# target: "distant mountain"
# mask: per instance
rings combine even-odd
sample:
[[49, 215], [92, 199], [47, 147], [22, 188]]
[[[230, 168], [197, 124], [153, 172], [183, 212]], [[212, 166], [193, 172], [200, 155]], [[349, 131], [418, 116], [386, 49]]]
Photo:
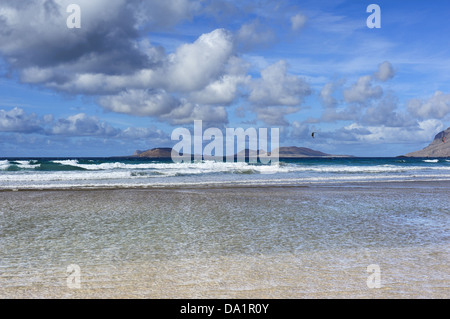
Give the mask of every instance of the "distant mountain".
[[171, 158], [171, 154], [172, 148], [153, 148], [153, 149], [145, 151], [141, 151], [137, 150], [134, 154], [133, 157], [150, 158]]
[[[289, 146], [291, 147], [279, 147], [279, 158], [295, 158], [318, 157], [352, 157], [347, 155], [334, 155], [328, 154], [315, 150], [303, 147]], [[132, 157], [151, 158], [170, 158], [172, 149], [170, 148], [156, 148], [149, 150], [145, 151], [141, 151], [137, 150]], [[261, 150], [259, 151], [245, 149], [245, 157], [247, 157], [251, 154], [265, 154], [265, 152]], [[244, 150], [235, 155], [235, 156], [244, 154]]]
[[410, 157], [450, 157], [450, 127], [443, 131], [437, 134], [432, 142], [428, 146], [423, 149], [419, 151], [409, 153], [403, 156]]
[[303, 147], [289, 146], [291, 147], [280, 147], [279, 150], [279, 157], [282, 158], [288, 158], [307, 157], [324, 157], [333, 156], [329, 154]]

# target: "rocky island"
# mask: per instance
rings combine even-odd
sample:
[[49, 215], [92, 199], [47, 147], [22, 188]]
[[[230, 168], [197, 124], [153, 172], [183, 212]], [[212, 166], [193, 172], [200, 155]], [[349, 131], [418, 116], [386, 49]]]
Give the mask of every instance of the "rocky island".
[[408, 157], [450, 157], [450, 127], [443, 131], [442, 131], [436, 135], [434, 139], [428, 146], [423, 149], [419, 151], [409, 153], [403, 156]]
[[[348, 155], [336, 155], [328, 154], [315, 150], [303, 147], [289, 146], [291, 147], [279, 147], [279, 158], [296, 158], [319, 157], [353, 157]], [[150, 158], [171, 158], [171, 148], [155, 148], [145, 151], [136, 151], [131, 157]], [[253, 151], [245, 150], [245, 156], [247, 157], [251, 154], [257, 153], [262, 155], [263, 151]], [[234, 156], [236, 156], [242, 153], [242, 151]]]

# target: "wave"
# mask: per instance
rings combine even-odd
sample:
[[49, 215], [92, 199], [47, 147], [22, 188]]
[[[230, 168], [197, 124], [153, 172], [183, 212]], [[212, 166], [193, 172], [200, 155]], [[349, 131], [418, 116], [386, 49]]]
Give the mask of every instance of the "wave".
[[0, 189], [49, 188], [59, 188], [64, 186], [69, 188], [86, 187], [142, 187], [155, 187], [159, 185], [209, 185], [213, 183], [226, 183], [247, 185], [276, 185], [280, 184], [324, 183], [365, 181], [410, 180], [450, 180], [450, 166], [446, 163], [436, 164], [435, 160], [430, 159], [429, 163], [422, 160], [399, 163], [394, 161], [388, 162], [383, 160], [332, 162], [328, 161], [300, 161], [272, 163], [272, 165], [252, 164], [244, 162], [223, 162], [207, 161], [187, 163], [178, 163], [159, 161], [138, 161], [123, 159], [56, 159], [22, 160], [6, 159], [0, 161]]
[[0, 160], [0, 170], [6, 170], [8, 167], [9, 169], [10, 163], [8, 160]]
[[[0, 170], [4, 171], [9, 170], [23, 170], [57, 172], [80, 171], [104, 172], [117, 171], [134, 171], [134, 173], [130, 173], [132, 177], [159, 175], [170, 176], [180, 176], [206, 174], [219, 174], [223, 173], [228, 174], [264, 174], [287, 173], [312, 173], [353, 174], [364, 173], [368, 174], [391, 173], [404, 173], [427, 170], [450, 170], [450, 167], [443, 165], [430, 166], [402, 164], [397, 163], [393, 164], [361, 165], [357, 163], [352, 164], [308, 163], [288, 163], [280, 162], [269, 165], [255, 164], [251, 164], [244, 162], [223, 162], [207, 161], [188, 163], [157, 162], [132, 163], [125, 161], [104, 162], [89, 160], [66, 159], [64, 160], [39, 161], [33, 160], [22, 160], [18, 161], [0, 160]], [[440, 160], [422, 160], [426, 163], [435, 163]], [[137, 174], [136, 171], [147, 171], [143, 174]]]
[[237, 172], [241, 171], [247, 173], [249, 170], [264, 171], [268, 169], [262, 165], [256, 166], [243, 162], [224, 162], [206, 161], [191, 163], [144, 163], [132, 164], [120, 162], [102, 163], [97, 164], [95, 163], [83, 164], [76, 160], [54, 160], [53, 163], [65, 166], [69, 166], [83, 169], [93, 171], [128, 170], [153, 170], [162, 174], [169, 175], [182, 174], [186, 175], [193, 174], [218, 173], [231, 172]]
[[[214, 173], [220, 173], [251, 174], [256, 173], [263, 174], [301, 172], [330, 173], [389, 173], [415, 171], [422, 170], [425, 168], [421, 166], [391, 165], [387, 164], [383, 165], [366, 166], [356, 165], [306, 165], [279, 163], [270, 165], [251, 164], [244, 162], [225, 162], [205, 161], [193, 163], [145, 163], [131, 164], [122, 162], [82, 164], [75, 160], [64, 160], [62, 161], [52, 161], [61, 165], [70, 166], [92, 171], [115, 170], [151, 170], [158, 174], [174, 176], [203, 174]], [[450, 169], [449, 167], [427, 167], [430, 169]], [[428, 160], [434, 163], [439, 160]]]
[[1, 160], [0, 163], [0, 170], [12, 170], [10, 171], [20, 170], [35, 169], [39, 167], [40, 167], [40, 165], [37, 160], [15, 160], [11, 161], [7, 160]]
[[412, 181], [432, 182], [439, 181], [450, 181], [450, 175], [425, 175], [420, 177], [414, 176], [405, 179], [404, 175], [378, 175], [370, 177], [362, 176], [321, 177], [297, 178], [257, 179], [221, 180], [189, 181], [179, 180], [162, 180], [152, 183], [146, 182], [142, 183], [138, 183], [134, 180], [113, 182], [102, 182], [98, 180], [79, 182], [81, 183], [71, 183], [67, 181], [60, 183], [38, 183], [9, 185], [0, 188], [4, 190], [41, 190], [64, 189], [72, 190], [81, 189], [127, 189], [168, 188], [176, 188], [191, 187], [198, 188], [221, 187], [241, 187], [278, 186], [292, 186], [325, 185], [338, 185], [342, 183], [362, 183], [379, 182], [386, 183]]
[[40, 167], [40, 164], [37, 163], [37, 160], [16, 160], [11, 163], [23, 169], [34, 169]]

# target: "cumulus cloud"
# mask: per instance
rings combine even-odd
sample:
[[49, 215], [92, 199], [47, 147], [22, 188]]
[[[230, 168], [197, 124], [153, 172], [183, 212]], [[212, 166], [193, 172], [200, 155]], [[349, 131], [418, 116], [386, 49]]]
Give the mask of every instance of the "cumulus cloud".
[[446, 117], [450, 112], [450, 94], [445, 94], [440, 91], [436, 91], [433, 96], [427, 99], [413, 99], [409, 101], [407, 107], [409, 112], [415, 116], [421, 119], [442, 119]]
[[362, 110], [359, 106], [352, 104], [353, 105], [348, 105], [344, 107], [338, 108], [330, 107], [325, 109], [320, 119], [322, 121], [328, 122], [343, 121], [356, 121], [360, 119]]
[[64, 137], [79, 137], [102, 138], [115, 138], [119, 140], [138, 139], [150, 139], [167, 140], [167, 135], [163, 133], [160, 129], [152, 128], [145, 128], [133, 127], [125, 129], [116, 128], [106, 122], [102, 121], [97, 117], [88, 115], [84, 113], [80, 113], [55, 120], [53, 115], [48, 114], [40, 117], [33, 113], [27, 113], [22, 109], [17, 107], [8, 111], [4, 110], [0, 110], [0, 132], [31, 134], [35, 134], [43, 136]]
[[23, 109], [17, 107], [8, 111], [0, 110], [0, 132], [10, 132], [33, 133], [42, 131], [41, 124], [39, 119], [37, 115], [33, 113], [28, 115]]
[[212, 124], [224, 124], [228, 122], [228, 118], [225, 108], [220, 106], [203, 105], [189, 102], [185, 99], [176, 99], [172, 96], [161, 90], [154, 91], [148, 90], [128, 90], [116, 95], [102, 97], [99, 102], [102, 107], [110, 111], [138, 116], [151, 116], [175, 125], [186, 124], [193, 123], [194, 120], [200, 120]]
[[130, 127], [128, 128], [120, 131], [117, 135], [117, 139], [128, 140], [148, 139], [157, 140], [168, 140], [168, 136], [164, 132], [159, 129], [155, 128]]
[[77, 2], [81, 7], [83, 25], [81, 29], [72, 30], [67, 28], [66, 23], [67, 16], [66, 7], [73, 2], [64, 0], [8, 1], [2, 1], [0, 8], [0, 16], [3, 21], [3, 30], [0, 34], [0, 51], [11, 65], [16, 68], [21, 69], [34, 66], [44, 68], [54, 65], [69, 64], [77, 64], [78, 68], [84, 68], [96, 66], [102, 70], [108, 67], [109, 72], [116, 73], [143, 67], [147, 62], [144, 55], [133, 45], [139, 34], [136, 24], [136, 13], [131, 5], [127, 5], [127, 1], [121, 0], [103, 0], [95, 1], [81, 0]]
[[[228, 122], [227, 107], [241, 97], [247, 98], [261, 120], [286, 124], [283, 116], [295, 112], [304, 99], [311, 91], [309, 85], [300, 77], [289, 74], [286, 62], [281, 61], [261, 71], [260, 79], [249, 76], [249, 66], [239, 54], [239, 50], [244, 50], [272, 43], [275, 39], [275, 32], [262, 23], [263, 15], [243, 24], [235, 33], [224, 29], [218, 29], [202, 34], [194, 41], [182, 44], [170, 52], [159, 46], [151, 43], [151, 37], [147, 38], [148, 31], [164, 30], [202, 14], [208, 14], [207, 7], [211, 8], [211, 3], [199, 0], [159, 0], [151, 1], [129, 0], [80, 0], [76, 3], [81, 7], [82, 25], [81, 29], [68, 29], [66, 25], [67, 14], [66, 7], [73, 2], [69, 0], [26, 0], [22, 1], [4, 0], [0, 5], [0, 55], [17, 74], [22, 82], [45, 87], [60, 92], [76, 95], [88, 95], [97, 98], [98, 105], [108, 111], [136, 116], [148, 116], [170, 123], [184, 123], [193, 119], [202, 119], [223, 124]], [[55, 132], [77, 132], [69, 118], [54, 128]], [[306, 18], [300, 13], [291, 18], [291, 27], [296, 30], [302, 28]], [[243, 10], [246, 6], [235, 4], [233, 8]], [[273, 107], [279, 107], [279, 115], [275, 116]], [[89, 119], [77, 119], [81, 124]], [[88, 130], [94, 127], [86, 126]]]
[[294, 16], [292, 16], [290, 20], [291, 22], [291, 26], [292, 30], [297, 31], [302, 29], [306, 23], [307, 19], [308, 18], [304, 15], [300, 13], [299, 13]]
[[393, 67], [391, 63], [387, 61], [385, 61], [378, 66], [378, 70], [374, 73], [374, 77], [379, 80], [383, 82], [387, 81], [387, 80], [391, 79], [395, 76], [395, 72]]
[[[102, 91], [102, 79], [106, 82], [108, 91], [124, 89], [130, 77], [143, 72], [148, 76], [151, 70], [160, 70], [158, 80], [167, 80], [166, 86], [174, 85], [177, 90], [192, 90], [206, 85], [211, 78], [219, 74], [233, 48], [233, 42], [229, 33], [221, 29], [202, 36], [194, 43], [182, 45], [174, 54], [167, 56], [162, 48], [153, 46], [143, 38], [143, 31], [151, 30], [156, 26], [168, 26], [189, 18], [199, 9], [200, 1], [176, 0], [132, 1], [118, 0], [78, 1], [82, 12], [82, 27], [78, 29], [68, 29], [65, 24], [68, 14], [64, 11], [71, 1], [38, 0], [34, 1], [3, 1], [0, 5], [0, 19], [2, 25], [0, 53], [12, 67], [19, 71], [22, 82], [40, 84], [71, 93], [79, 93], [94, 94], [98, 91]], [[146, 82], [156, 85], [153, 78]]]
[[[391, 127], [417, 127], [417, 121], [408, 113], [399, 109], [399, 102], [397, 97], [391, 92], [384, 93], [382, 87], [373, 83], [376, 79], [383, 82], [392, 78], [395, 74], [392, 65], [386, 61], [378, 65], [378, 70], [371, 75], [365, 75], [358, 78], [357, 81], [350, 86], [342, 90], [344, 101], [340, 101], [335, 97], [342, 92], [337, 91], [344, 85], [344, 80], [338, 80], [327, 83], [322, 87], [319, 97], [325, 108], [320, 119], [327, 122], [344, 121], [351, 121], [355, 123], [370, 126]], [[343, 138], [348, 135], [346, 130]]]
[[287, 63], [282, 60], [269, 66], [261, 71], [261, 77], [257, 79], [253, 79], [249, 85], [250, 91], [248, 99], [253, 105], [252, 109], [256, 114], [258, 119], [269, 125], [278, 125], [285, 126], [289, 124], [285, 118], [286, 115], [298, 112], [305, 97], [312, 93], [309, 85], [304, 80], [297, 76], [288, 74], [287, 69]]
[[328, 83], [326, 84], [325, 84], [320, 93], [320, 97], [323, 104], [327, 107], [335, 107], [337, 104], [338, 103], [336, 98], [333, 95], [334, 91], [334, 87], [335, 87], [334, 83]]
[[320, 95], [320, 99], [323, 104], [326, 108], [330, 108], [335, 107], [338, 105], [338, 101], [333, 94], [334, 94], [337, 89], [341, 87], [344, 83], [341, 79], [337, 81], [331, 82], [325, 84], [321, 90]]
[[129, 89], [131, 90], [123, 91], [116, 95], [112, 95], [101, 97], [99, 100], [99, 104], [105, 109], [113, 112], [139, 116], [153, 116], [157, 117], [168, 113], [179, 105], [179, 101], [178, 101], [164, 90], [147, 90]]
[[196, 103], [214, 105], [212, 104], [229, 105], [235, 100], [238, 95], [239, 86], [248, 84], [250, 80], [250, 76], [246, 75], [237, 76], [235, 75], [224, 75], [219, 79], [209, 84], [203, 89], [199, 91], [194, 92], [189, 95], [190, 100]]
[[[352, 84], [352, 86], [342, 91], [345, 102], [350, 103], [357, 103], [362, 105], [367, 104], [372, 100], [381, 98], [384, 93], [382, 87], [378, 85], [374, 85], [374, 80], [378, 80], [384, 82], [395, 77], [395, 72], [390, 62], [386, 61], [378, 65], [378, 70], [372, 74], [374, 75], [365, 75], [358, 78], [356, 82]], [[325, 84], [320, 93], [320, 98], [325, 107], [336, 107], [338, 103], [337, 99], [334, 96], [335, 91], [343, 85], [343, 80], [337, 80], [339, 81], [330, 82]]]
[[219, 106], [201, 105], [185, 101], [181, 101], [180, 106], [174, 109], [169, 113], [161, 116], [161, 119], [166, 121], [173, 125], [177, 125], [192, 124], [194, 120], [202, 120], [206, 126], [222, 126], [228, 123], [228, 115], [224, 106]]
[[367, 108], [364, 115], [362, 116], [361, 123], [367, 125], [380, 125], [386, 127], [409, 127], [417, 125], [417, 121], [411, 117], [408, 113], [404, 112], [400, 112], [398, 109], [398, 98], [390, 94], [381, 100], [375, 105]]
[[115, 136], [119, 134], [120, 130], [115, 128], [104, 122], [99, 121], [99, 119], [95, 117], [89, 116], [83, 113], [80, 113], [69, 117], [65, 119], [59, 119], [53, 126], [50, 131], [52, 135], [77, 136], [95, 136], [110, 137]]
[[366, 75], [359, 78], [356, 83], [353, 84], [351, 88], [347, 89], [343, 91], [345, 101], [349, 103], [358, 103], [362, 104], [367, 103], [368, 100], [376, 98], [380, 98], [383, 94], [383, 89], [379, 86], [373, 86], [372, 83], [373, 78], [369, 75]]
[[172, 91], [189, 92], [203, 88], [223, 74], [228, 61], [234, 52], [234, 46], [232, 34], [228, 31], [224, 29], [217, 29], [209, 33], [201, 35], [193, 44], [184, 44], [177, 49], [175, 53], [168, 56], [167, 61], [167, 68], [160, 71], [160, 75], [165, 81], [165, 85]]
[[286, 115], [292, 114], [297, 112], [301, 109], [298, 107], [282, 107], [266, 106], [264, 107], [259, 107], [254, 110], [257, 115], [257, 119], [262, 120], [265, 124], [275, 126], [288, 126], [289, 122], [285, 118]]
[[274, 42], [276, 38], [274, 31], [270, 29], [266, 26], [262, 24], [259, 20], [255, 20], [251, 22], [243, 25], [241, 27], [237, 32], [236, 36], [236, 40], [241, 47], [245, 50], [247, 50], [263, 46], [265, 46]]
[[427, 121], [418, 122], [416, 126], [410, 127], [396, 127], [374, 126], [365, 126], [357, 123], [353, 123], [338, 130], [335, 133], [336, 138], [342, 141], [352, 141], [363, 142], [368, 144], [391, 143], [408, 143], [412, 141], [416, 142], [429, 142], [432, 137], [443, 128], [443, 124], [436, 120], [425, 120]]
[[264, 106], [293, 106], [301, 104], [304, 98], [310, 94], [311, 90], [308, 84], [304, 80], [297, 76], [287, 74], [287, 63], [282, 60], [261, 71], [261, 78], [255, 80], [250, 84], [251, 89], [249, 97], [249, 101], [257, 105]]
[[[94, 69], [77, 69], [77, 63], [68, 65], [40, 66], [27, 67], [22, 69], [21, 78], [25, 83], [42, 84], [50, 88], [74, 94], [100, 95], [98, 102], [105, 109], [114, 112], [140, 116], [151, 116], [169, 121], [169, 113], [175, 116], [181, 111], [191, 110], [193, 114], [185, 114], [187, 119], [198, 115], [205, 119], [204, 113], [214, 105], [227, 105], [233, 102], [238, 93], [238, 87], [247, 83], [251, 78], [246, 74], [248, 65], [235, 55], [234, 39], [232, 33], [223, 29], [216, 29], [209, 33], [203, 34], [194, 42], [181, 45], [173, 54], [165, 55], [164, 50], [153, 46], [147, 41], [141, 41], [139, 45], [147, 57], [153, 61], [150, 66], [142, 68], [135, 68], [134, 74], [129, 71], [123, 73], [113, 74]], [[227, 120], [223, 113], [223, 109], [218, 109], [219, 116], [214, 116], [214, 121]], [[180, 118], [175, 118], [173, 122], [180, 122]], [[180, 102], [180, 99], [191, 100], [186, 102]], [[87, 55], [88, 59], [95, 56]], [[188, 107], [189, 103], [196, 106]], [[177, 113], [174, 108], [180, 108]]]
[[306, 138], [310, 138], [311, 134], [311, 130], [309, 124], [299, 122], [295, 120], [291, 123], [291, 136], [295, 138], [301, 138], [305, 139]]

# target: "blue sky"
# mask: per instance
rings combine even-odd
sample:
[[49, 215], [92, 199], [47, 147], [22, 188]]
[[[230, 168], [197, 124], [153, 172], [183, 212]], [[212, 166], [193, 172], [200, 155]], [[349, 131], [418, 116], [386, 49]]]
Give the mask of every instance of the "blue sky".
[[[362, 156], [396, 156], [424, 148], [439, 131], [450, 126], [450, 46], [448, 40], [450, 3], [446, 1], [358, 1], [268, 1], [160, 0], [150, 1], [92, 0], [0, 0], [0, 157], [77, 156], [98, 156], [131, 155], [135, 150], [174, 146], [170, 133], [177, 127], [191, 128], [194, 120], [203, 120], [203, 127], [244, 127], [279, 127], [281, 146], [303, 146], [329, 153]], [[373, 3], [381, 7], [381, 28], [368, 28], [366, 7]], [[80, 6], [81, 28], [68, 28], [66, 7], [72, 3]], [[317, 132], [315, 139], [311, 138], [311, 131]]]

